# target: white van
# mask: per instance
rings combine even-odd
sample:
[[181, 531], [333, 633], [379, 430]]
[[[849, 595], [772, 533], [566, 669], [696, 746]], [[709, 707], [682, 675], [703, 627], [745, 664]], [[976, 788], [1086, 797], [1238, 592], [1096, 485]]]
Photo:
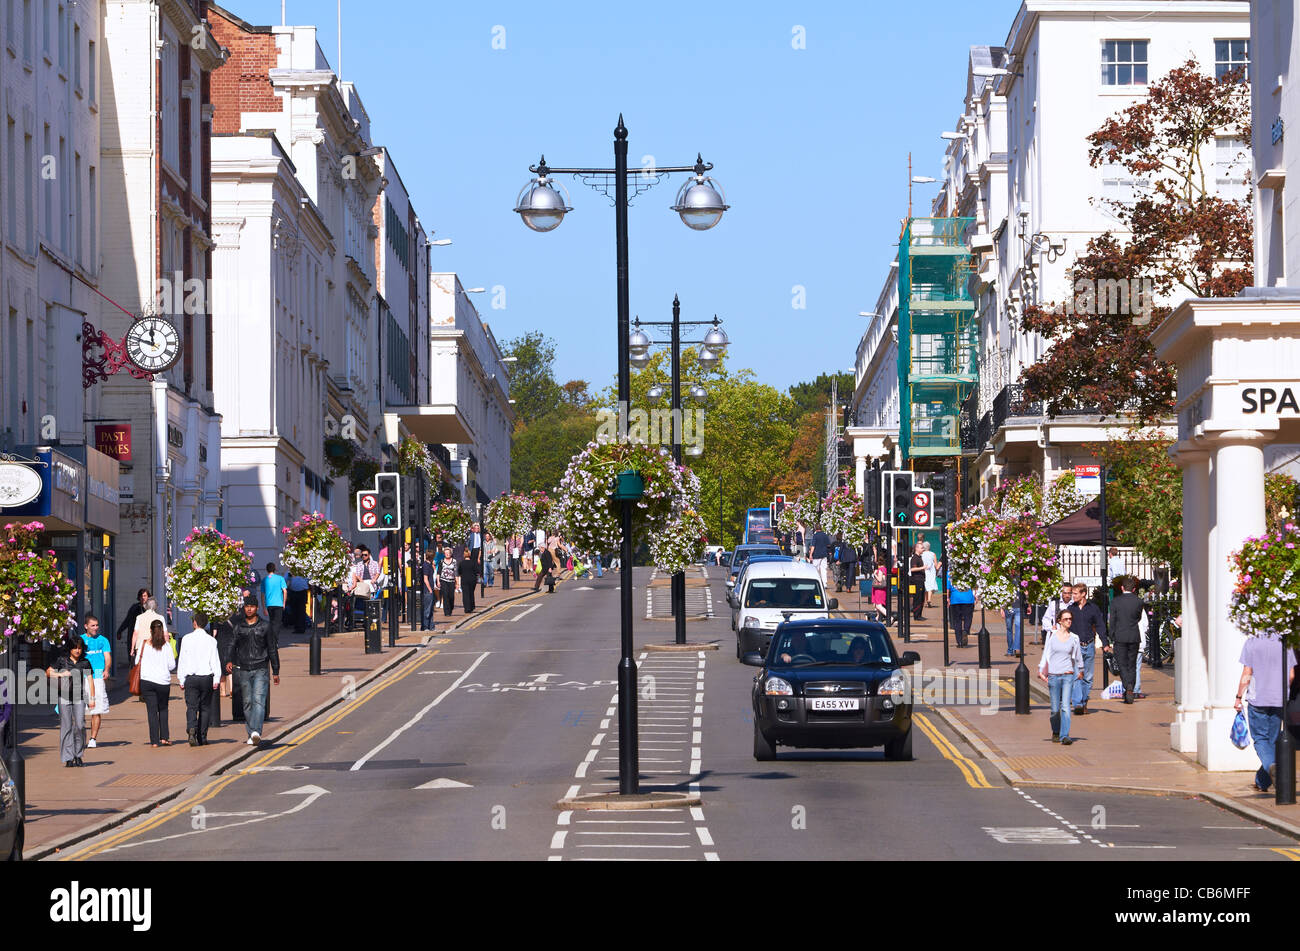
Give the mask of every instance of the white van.
[[746, 652], [756, 651], [766, 654], [776, 628], [786, 620], [828, 618], [829, 612], [838, 608], [838, 599], [827, 598], [816, 568], [807, 562], [774, 561], [753, 563], [744, 573], [743, 590], [736, 593], [737, 611], [737, 658], [741, 659]]

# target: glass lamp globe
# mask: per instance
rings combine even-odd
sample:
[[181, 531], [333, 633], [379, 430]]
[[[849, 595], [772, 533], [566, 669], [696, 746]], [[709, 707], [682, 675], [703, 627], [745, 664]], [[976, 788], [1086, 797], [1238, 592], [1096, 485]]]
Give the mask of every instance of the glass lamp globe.
[[701, 346], [697, 358], [699, 365], [706, 369], [711, 369], [718, 364], [720, 357], [718, 353], [710, 349], [706, 346]]
[[565, 198], [545, 176], [540, 176], [525, 185], [519, 194], [514, 211], [519, 213], [525, 225], [536, 232], [548, 232], [557, 227], [572, 208], [567, 205]]
[[724, 354], [729, 344], [729, 338], [723, 329], [719, 327], [712, 327], [706, 335], [703, 342], [704, 346], [710, 350], [718, 354]]
[[653, 404], [659, 403], [664, 397], [665, 391], [663, 386], [657, 384], [650, 387], [647, 391], [647, 399]]
[[693, 230], [707, 230], [713, 227], [720, 221], [724, 211], [729, 208], [721, 191], [712, 178], [699, 174], [685, 181], [671, 209], [678, 213], [684, 223]]
[[689, 394], [695, 401], [703, 403], [707, 400], [707, 390], [699, 384], [692, 384], [689, 390]]
[[629, 361], [630, 365], [638, 369], [642, 369], [646, 367], [650, 361], [650, 356], [648, 352], [642, 352], [638, 353], [629, 353]]
[[635, 329], [630, 333], [628, 341], [628, 348], [630, 353], [635, 354], [647, 354], [652, 342], [646, 333], [639, 329]]

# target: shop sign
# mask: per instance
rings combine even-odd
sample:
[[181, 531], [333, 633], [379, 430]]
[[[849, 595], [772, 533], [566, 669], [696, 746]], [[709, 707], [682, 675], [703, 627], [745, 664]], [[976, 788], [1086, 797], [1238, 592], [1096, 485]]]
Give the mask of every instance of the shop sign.
[[30, 466], [14, 462], [0, 462], [0, 508], [22, 506], [35, 500], [40, 496], [42, 489], [42, 479], [38, 472]]
[[95, 430], [95, 447], [99, 452], [116, 459], [120, 462], [129, 462], [132, 458], [131, 424], [114, 424], [112, 425], [96, 425]]

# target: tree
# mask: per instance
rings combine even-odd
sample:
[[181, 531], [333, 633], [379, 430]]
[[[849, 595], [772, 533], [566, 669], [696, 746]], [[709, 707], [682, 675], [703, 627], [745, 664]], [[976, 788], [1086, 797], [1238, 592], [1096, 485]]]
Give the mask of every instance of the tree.
[[834, 374], [821, 373], [813, 381], [797, 383], [790, 387], [789, 394], [792, 401], [795, 417], [802, 417], [811, 412], [820, 412], [824, 421], [824, 413], [831, 397], [832, 383], [838, 383], [838, 391], [841, 398], [848, 394], [852, 394], [855, 385], [852, 373], [843, 372]]
[[512, 440], [511, 457], [511, 489], [516, 493], [540, 490], [550, 492], [559, 484], [573, 456], [580, 452], [596, 434], [600, 422], [591, 410], [580, 410], [566, 405], [516, 431]]
[[1087, 447], [1110, 471], [1106, 491], [1107, 513], [1111, 533], [1121, 544], [1130, 545], [1154, 561], [1171, 565], [1171, 577], [1178, 577], [1181, 572], [1182, 552], [1182, 471], [1169, 455], [1170, 440], [1139, 431], [1130, 431], [1120, 438]]
[[[1049, 416], [1073, 406], [1097, 407], [1104, 416], [1128, 409], [1145, 422], [1168, 414], [1174, 402], [1174, 369], [1157, 359], [1149, 335], [1171, 311], [1153, 304], [1185, 293], [1200, 297], [1230, 297], [1253, 282], [1252, 206], [1249, 198], [1234, 202], [1216, 195], [1213, 161], [1205, 161], [1217, 137], [1232, 136], [1248, 150], [1251, 133], [1249, 91], [1239, 72], [1217, 79], [1201, 72], [1195, 60], [1189, 60], [1150, 87], [1147, 96], [1106, 121], [1088, 140], [1090, 165], [1115, 164], [1150, 184], [1134, 202], [1104, 201], [1128, 235], [1120, 238], [1108, 231], [1090, 240], [1068, 274], [1075, 297], [1064, 304], [1037, 303], [1026, 306], [1019, 322], [1024, 331], [1041, 333], [1052, 343], [1042, 358], [1022, 373], [1028, 400], [1044, 400]], [[1132, 289], [1141, 289], [1135, 306]]]
[[531, 331], [506, 343], [506, 355], [517, 358], [510, 373], [510, 393], [515, 402], [515, 426], [518, 431], [549, 413], [562, 402], [564, 395], [554, 376], [553, 367], [555, 356], [555, 342], [538, 331]]

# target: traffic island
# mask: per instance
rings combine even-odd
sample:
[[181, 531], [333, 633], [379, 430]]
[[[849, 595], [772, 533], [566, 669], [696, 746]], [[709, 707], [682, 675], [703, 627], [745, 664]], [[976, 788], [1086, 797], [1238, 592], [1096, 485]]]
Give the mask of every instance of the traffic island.
[[646, 644], [642, 646], [642, 650], [648, 652], [680, 652], [715, 651], [719, 649], [717, 642], [705, 643], [688, 642], [681, 644], [674, 643], [656, 644]]
[[675, 808], [702, 805], [702, 798], [699, 793], [683, 792], [658, 792], [624, 795], [613, 792], [567, 797], [557, 802], [556, 808], [563, 810], [615, 810]]

